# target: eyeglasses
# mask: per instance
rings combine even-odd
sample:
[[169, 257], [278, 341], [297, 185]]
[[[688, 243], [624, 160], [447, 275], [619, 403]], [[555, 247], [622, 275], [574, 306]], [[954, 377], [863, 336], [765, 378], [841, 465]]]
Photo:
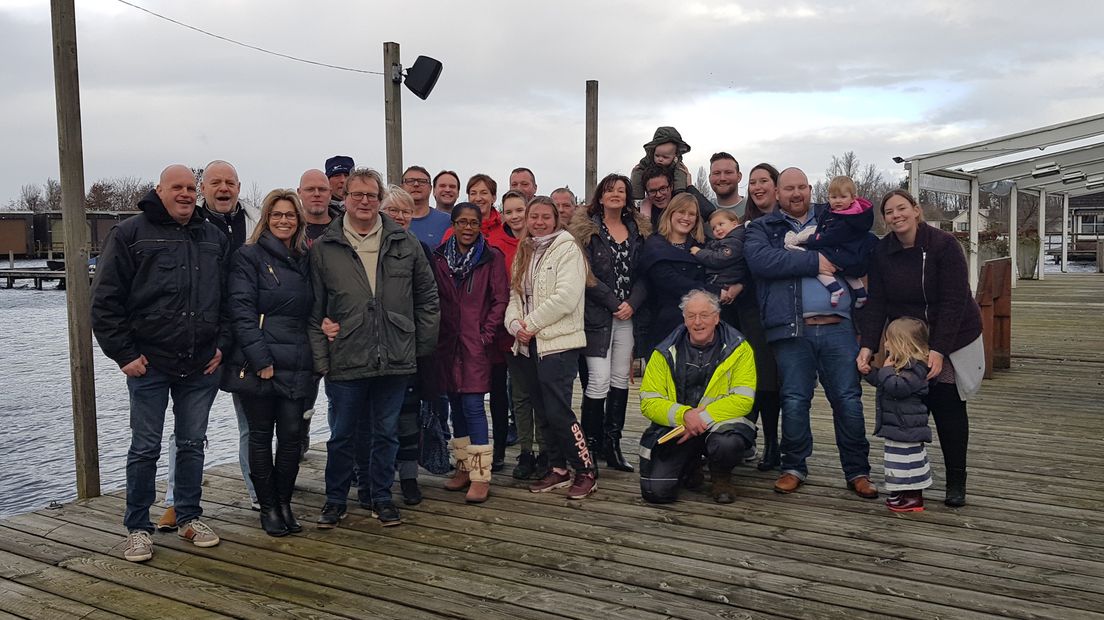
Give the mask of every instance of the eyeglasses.
[[308, 193], [328, 193], [332, 190], [328, 187], [305, 187], [307, 188], [302, 188], [301, 192]]
[[412, 217], [415, 211], [411, 210], [403, 210], [392, 208], [385, 211], [389, 215], [395, 216]]
[[294, 212], [271, 212], [269, 215], [269, 219], [274, 221], [285, 220], [297, 220], [297, 214]]
[[481, 225], [480, 221], [476, 220], [457, 220], [453, 222], [453, 226], [457, 228], [479, 228]]
[[710, 311], [710, 312], [691, 314], [684, 314], [684, 318], [688, 321], [692, 321], [691, 322], [699, 320], [705, 321], [718, 314], [716, 311]]
[[406, 185], [420, 186], [421, 185], [429, 185], [430, 181], [428, 179], [416, 178], [407, 178], [402, 180], [402, 183]]
[[366, 192], [350, 192], [346, 195], [351, 198], [355, 201], [360, 201], [366, 199], [370, 201], [377, 201], [380, 197], [378, 193]]
[[652, 189], [647, 189], [646, 192], [649, 195], [655, 195], [665, 193], [671, 190], [671, 185], [665, 185], [660, 187]]

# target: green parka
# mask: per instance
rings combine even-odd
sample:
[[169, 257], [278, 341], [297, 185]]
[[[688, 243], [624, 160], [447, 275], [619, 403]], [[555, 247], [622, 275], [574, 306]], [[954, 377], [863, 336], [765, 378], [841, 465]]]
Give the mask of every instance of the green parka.
[[[439, 305], [435, 279], [422, 246], [414, 236], [380, 213], [383, 219], [376, 279], [377, 290], [374, 295], [361, 261], [343, 232], [344, 216], [334, 219], [325, 233], [313, 243], [310, 253], [311, 274], [314, 294], [314, 305], [308, 326], [315, 371], [334, 380], [353, 380], [380, 376], [414, 374], [417, 368], [416, 357], [430, 355], [436, 347], [439, 322]], [[340, 331], [331, 343], [320, 329], [324, 316], [340, 324]]]

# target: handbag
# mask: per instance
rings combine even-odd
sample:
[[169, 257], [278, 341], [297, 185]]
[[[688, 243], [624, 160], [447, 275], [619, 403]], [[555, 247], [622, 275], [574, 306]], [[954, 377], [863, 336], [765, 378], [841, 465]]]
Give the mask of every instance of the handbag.
[[440, 475], [448, 473], [452, 464], [440, 419], [431, 401], [421, 400], [418, 417], [419, 431], [419, 452], [418, 461], [421, 466], [431, 473]]

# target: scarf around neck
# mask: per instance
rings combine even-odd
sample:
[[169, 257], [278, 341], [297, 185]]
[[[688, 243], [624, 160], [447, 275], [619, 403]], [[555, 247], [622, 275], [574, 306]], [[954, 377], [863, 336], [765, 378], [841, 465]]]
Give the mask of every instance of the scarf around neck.
[[472, 270], [479, 261], [484, 250], [485, 244], [484, 238], [481, 233], [466, 253], [460, 253], [459, 245], [455, 236], [451, 237], [446, 241], [445, 250], [445, 256], [447, 264], [454, 278], [458, 281], [463, 280]]

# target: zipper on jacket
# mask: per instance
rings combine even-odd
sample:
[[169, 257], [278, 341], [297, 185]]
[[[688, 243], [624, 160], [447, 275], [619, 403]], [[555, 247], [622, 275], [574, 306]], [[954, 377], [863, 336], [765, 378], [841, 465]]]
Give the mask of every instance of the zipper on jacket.
[[279, 280], [275, 273], [275, 272], [271, 264], [266, 263], [267, 270], [270, 274], [278, 287], [281, 285]]
[[926, 249], [922, 248], [921, 250], [922, 254], [922, 274], [921, 278], [922, 290], [922, 294], [924, 301], [925, 322], [930, 325], [928, 300], [926, 294]]

